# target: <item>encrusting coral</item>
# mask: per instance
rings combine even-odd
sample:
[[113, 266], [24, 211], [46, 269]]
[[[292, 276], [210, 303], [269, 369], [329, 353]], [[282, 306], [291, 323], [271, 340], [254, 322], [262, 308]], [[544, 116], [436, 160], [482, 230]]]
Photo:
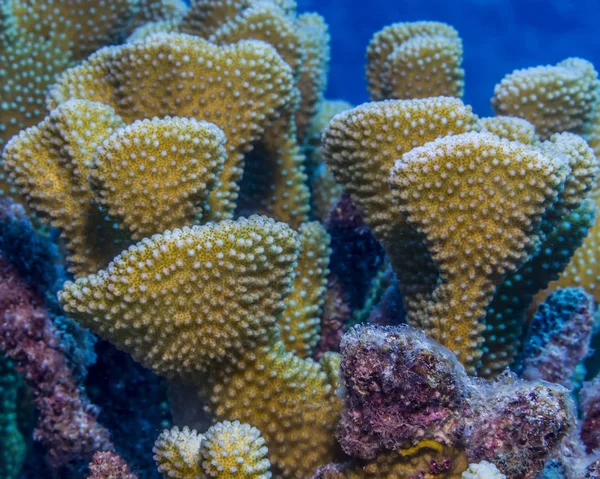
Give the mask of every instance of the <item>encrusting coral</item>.
[[259, 479], [267, 479], [271, 477], [270, 469], [270, 463], [266, 456], [267, 452], [264, 440], [257, 429], [246, 424], [242, 424], [238, 421], [224, 421], [214, 425], [203, 435], [187, 428], [180, 430], [176, 427], [170, 430], [165, 430], [156, 441], [154, 449], [155, 457], [159, 470], [165, 478], [188, 479], [197, 479], [203, 477], [209, 477], [221, 479], [236, 478]]
[[600, 448], [600, 376], [598, 376], [591, 381], [584, 383], [580, 392], [580, 400], [582, 412], [581, 437], [587, 449], [590, 453], [594, 450]]
[[[143, 240], [118, 256], [105, 271], [65, 284], [59, 298], [65, 309], [102, 337], [109, 340], [158, 373], [172, 377], [177, 376], [196, 385], [217, 419], [241, 420], [260, 429], [269, 448], [271, 461], [283, 471], [284, 477], [304, 477], [335, 456], [332, 430], [341, 405], [334, 393], [336, 377], [327, 354], [320, 364], [284, 352], [276, 322], [284, 307], [282, 300], [290, 292], [298, 245], [297, 236], [288, 226], [263, 217], [254, 216], [250, 218], [174, 230]], [[301, 453], [301, 465], [293, 458]]]
[[[108, 431], [97, 422], [97, 410], [88, 400], [84, 390], [80, 388], [65, 352], [61, 336], [51, 318], [43, 297], [43, 282], [35, 283], [39, 278], [31, 278], [31, 274], [22, 274], [23, 269], [10, 263], [9, 258], [1, 257], [0, 265], [0, 347], [5, 357], [10, 359], [16, 370], [20, 372], [25, 383], [30, 387], [37, 413], [37, 417], [33, 437], [46, 446], [46, 461], [54, 471], [74, 461], [89, 460], [97, 450], [113, 449]], [[2, 204], [2, 216], [6, 222], [7, 210], [12, 206], [5, 199]], [[12, 461], [18, 461], [20, 453], [17, 447], [13, 452]], [[30, 273], [35, 272], [35, 257], [32, 262]], [[22, 238], [20, 242], [25, 243], [31, 240]]]
[[102, 451], [94, 454], [93, 461], [89, 464], [90, 474], [87, 479], [138, 479], [137, 475], [131, 472], [126, 462], [117, 454], [111, 451]]
[[541, 66], [515, 71], [507, 76], [496, 86], [492, 103], [497, 114], [520, 117], [532, 123], [541, 139], [546, 141], [552, 134], [563, 132], [585, 133], [592, 116], [598, 96], [598, 75], [591, 63], [579, 58], [569, 58], [553, 66]]
[[321, 468], [314, 478], [365, 478], [374, 477], [399, 478], [414, 477], [459, 479], [470, 463], [488, 461], [509, 477], [519, 479], [532, 477], [543, 468], [546, 459], [559, 449], [561, 442], [574, 429], [575, 415], [572, 400], [565, 388], [540, 381], [531, 382], [521, 381], [509, 375], [496, 383], [470, 378], [451, 352], [411, 327], [354, 327], [344, 337], [341, 345], [342, 359], [341, 368], [343, 391], [345, 402], [339, 434], [340, 444], [352, 457], [350, 461]]
[[455, 29], [446, 24], [435, 22], [394, 23], [376, 33], [370, 42], [367, 51], [367, 74], [368, 90], [373, 101], [388, 99], [410, 99], [442, 96], [463, 97], [464, 71], [462, 67], [462, 42]]
[[18, 398], [20, 378], [14, 368], [12, 361], [4, 357], [0, 357], [0, 442], [2, 449], [0, 453], [0, 475], [7, 479], [16, 479], [25, 459], [26, 449], [25, 439], [19, 427], [18, 420]]

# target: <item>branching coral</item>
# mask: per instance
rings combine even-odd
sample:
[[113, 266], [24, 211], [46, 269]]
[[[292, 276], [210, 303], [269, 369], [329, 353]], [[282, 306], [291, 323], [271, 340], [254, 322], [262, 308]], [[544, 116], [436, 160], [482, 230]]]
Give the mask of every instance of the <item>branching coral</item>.
[[241, 424], [237, 421], [233, 422], [225, 421], [212, 426], [206, 433], [201, 445], [202, 467], [206, 474], [210, 477], [226, 479], [239, 477], [250, 479], [268, 479], [271, 475], [269, 471], [270, 463], [266, 456], [267, 450], [264, 440], [257, 429], [246, 424]]
[[12, 139], [6, 147], [3, 156], [3, 166], [9, 173], [32, 209], [44, 217], [52, 226], [60, 228], [68, 250], [72, 271], [76, 273], [96, 271], [121, 249], [121, 245], [115, 237], [112, 223], [106, 219], [93, 202], [93, 194], [87, 181], [91, 166], [90, 158], [96, 147], [117, 129], [123, 126], [123, 121], [110, 107], [86, 101], [70, 101], [55, 110], [39, 125], [23, 131]]
[[[597, 163], [584, 141], [574, 135], [562, 134], [538, 147], [507, 141], [489, 133], [474, 133], [452, 136], [470, 129], [474, 120], [458, 99], [435, 99], [373, 103], [336, 115], [324, 135], [325, 153], [330, 168], [363, 212], [366, 220], [386, 248], [404, 296], [409, 322], [418, 325], [459, 354], [460, 360], [474, 373], [484, 352], [491, 354], [482, 370], [487, 376], [509, 364], [515, 353], [502, 351], [515, 345], [513, 337], [505, 344], [506, 335], [498, 332], [499, 322], [513, 321], [517, 336], [522, 326], [525, 310], [531, 298], [561, 271], [589, 227], [593, 209], [586, 201], [597, 171]], [[390, 180], [399, 209], [395, 210], [388, 187]], [[513, 299], [517, 294], [522, 305], [511, 311]], [[433, 180], [431, 173], [444, 172]], [[393, 157], [399, 158], [395, 166], [392, 170]], [[498, 221], [506, 226], [497, 228]]]
[[569, 288], [558, 290], [549, 296], [538, 308], [531, 321], [526, 338], [524, 342], [521, 376], [526, 379], [543, 379], [550, 382], [561, 384], [569, 389], [573, 389], [572, 377], [577, 366], [589, 352], [589, 345], [594, 319], [594, 309], [593, 298], [580, 289]]
[[516, 71], [507, 76], [496, 86], [492, 103], [497, 114], [515, 116], [525, 119], [535, 125], [538, 134], [543, 141], [555, 133], [565, 132], [584, 133], [591, 119], [598, 96], [598, 76], [592, 64], [579, 58], [569, 58], [553, 66], [542, 66]]
[[133, 18], [128, 27], [129, 32], [139, 27], [150, 23], [167, 22], [171, 22], [175, 23], [180, 21], [186, 13], [188, 8], [186, 4], [183, 0], [138, 0], [138, 4]]
[[323, 100], [319, 105], [317, 110], [313, 118], [309, 129], [307, 133], [306, 145], [307, 155], [307, 173], [310, 177], [318, 167], [325, 162], [322, 150], [322, 135], [325, 130], [334, 116], [353, 107], [350, 103], [342, 100]]
[[237, 421], [232, 422], [224, 421], [214, 425], [203, 435], [185, 428], [181, 431], [176, 427], [170, 430], [166, 430], [159, 436], [154, 447], [155, 457], [159, 470], [165, 478], [196, 479], [203, 477], [210, 477], [222, 479], [235, 478], [260, 479], [267, 479], [271, 477], [269, 461], [266, 457], [267, 450], [264, 440], [257, 429], [246, 424], [241, 424]]
[[571, 172], [566, 178], [564, 186], [553, 207], [546, 212], [537, 235], [538, 244], [527, 262], [518, 270], [507, 277], [497, 290], [487, 312], [483, 363], [478, 371], [485, 376], [495, 376], [514, 361], [521, 342], [526, 312], [535, 294], [547, 287], [549, 282], [556, 279], [566, 266], [574, 252], [581, 244], [594, 220], [596, 208], [593, 201], [588, 197], [597, 177], [598, 163], [591, 150], [580, 137], [568, 133], [553, 136], [551, 140], [543, 143], [540, 148], [544, 154], [565, 162], [570, 166]]
[[78, 0], [75, 4], [67, 0], [44, 1], [26, 0], [8, 0], [8, 7], [10, 14], [14, 15], [16, 27], [21, 31], [32, 33], [42, 38], [47, 38], [53, 35], [60, 36], [60, 41], [65, 43], [65, 47], [72, 51], [75, 59], [82, 59], [100, 47], [123, 39], [129, 22], [134, 16], [137, 0], [123, 0], [111, 1], [101, 0], [93, 3], [89, 0]]
[[[290, 291], [298, 241], [295, 233], [285, 225], [263, 217], [255, 217], [166, 232], [141, 241], [117, 257], [106, 270], [65, 285], [59, 297], [65, 308], [86, 325], [159, 373], [171, 376], [178, 375], [196, 385], [208, 401], [208, 408], [219, 419], [237, 419], [256, 426], [265, 437], [272, 462], [283, 471], [284, 477], [304, 477], [335, 455], [331, 432], [341, 405], [334, 395], [335, 375], [329, 374], [330, 368], [284, 352], [275, 321], [283, 309], [283, 299]], [[296, 459], [298, 453], [303, 460], [300, 464]]]
[[[0, 72], [0, 82], [3, 86], [1, 93], [0, 147], [22, 129], [33, 125], [42, 119], [46, 112], [44, 101], [48, 88], [67, 67], [77, 60], [81, 60], [98, 48], [123, 39], [129, 29], [144, 22], [176, 17], [184, 5], [176, 0], [121, 0], [115, 1], [79, 0], [75, 1], [65, 0], [40, 1], [36, 0], [6, 0], [2, 5], [2, 15], [4, 19], [0, 33], [0, 63], [4, 66]], [[1, 187], [6, 190], [6, 184]]]
[[425, 98], [439, 96], [463, 97], [464, 71], [461, 66], [462, 60], [462, 43], [455, 29], [446, 24], [434, 22], [395, 23], [376, 33], [369, 44], [367, 52], [367, 75], [368, 89], [372, 100]]
[[331, 251], [329, 247], [330, 238], [324, 228], [317, 222], [310, 222], [301, 226], [299, 230], [300, 249], [291, 293], [285, 298], [285, 309], [279, 321], [280, 327], [280, 334], [286, 350], [302, 358], [310, 357], [319, 339], [320, 327], [320, 314], [324, 304], [329, 258]]
[[443, 136], [471, 131], [476, 120], [470, 109], [459, 100], [450, 98], [433, 98], [424, 100], [390, 101], [366, 104], [336, 115], [323, 135], [324, 153], [328, 165], [337, 180], [361, 210], [367, 223], [384, 246], [398, 276], [408, 309], [409, 316], [414, 315], [430, 295], [437, 280], [437, 268], [429, 256], [422, 242], [422, 238], [412, 229], [407, 227], [407, 222], [394, 204], [389, 184], [389, 174], [395, 160], [407, 151]]
[[[58, 75], [68, 67], [72, 60], [69, 52], [60, 46], [48, 40], [38, 38], [28, 35], [0, 45], [0, 61], [3, 66], [0, 72], [0, 83], [2, 84], [0, 110], [0, 147], [4, 145], [10, 138], [24, 128], [31, 126], [44, 117], [46, 109], [45, 104], [45, 95], [50, 85], [57, 79]], [[5, 172], [1, 174], [3, 196], [15, 196], [4, 176]]]
[[[228, 156], [218, 185], [210, 199], [211, 219], [228, 218], [233, 213], [243, 166], [243, 154], [262, 137], [266, 127], [280, 114], [280, 109], [293, 99], [293, 76], [290, 68], [268, 44], [254, 41], [243, 41], [231, 46], [217, 46], [199, 38], [181, 34], [158, 34], [141, 41], [101, 50], [81, 65], [66, 72], [61, 81], [50, 93], [50, 105], [55, 106], [71, 98], [78, 98], [101, 102], [114, 107], [117, 113], [128, 123], [140, 119], [157, 116], [192, 117], [212, 122], [223, 130], [227, 139]], [[149, 71], [144, 65], [143, 58], [152, 58], [154, 67]], [[175, 89], [172, 82], [178, 85]]]
[[305, 58], [300, 67], [300, 76], [298, 80], [298, 86], [301, 98], [298, 110], [295, 117], [298, 131], [297, 135], [301, 145], [305, 142], [307, 134], [320, 105], [324, 100], [323, 96], [327, 85], [327, 77], [330, 58], [330, 38], [327, 25], [323, 17], [315, 13], [299, 15], [295, 22], [295, 27], [305, 54]]
[[483, 318], [496, 288], [506, 273], [518, 269], [526, 260], [534, 245], [534, 234], [545, 211], [552, 206], [567, 173], [561, 163], [515, 143], [503, 142], [491, 134], [470, 133], [463, 135], [446, 137], [404, 154], [392, 170], [391, 179], [395, 199], [411, 226], [424, 236], [427, 247], [440, 272], [440, 280], [432, 294], [432, 299], [423, 314], [425, 327], [430, 335], [455, 352], [471, 372], [481, 356]]
[[334, 207], [338, 204], [343, 193], [343, 189], [336, 181], [333, 175], [326, 165], [322, 163], [314, 170], [311, 179], [311, 191], [312, 213], [316, 219], [323, 222], [326, 221]]
[[[263, 342], [267, 331], [281, 311], [281, 295], [289, 290], [289, 272], [295, 258], [296, 239], [294, 233], [284, 225], [261, 217], [255, 217], [248, 220], [230, 221], [169, 231], [144, 239], [115, 258], [106, 270], [65, 285], [59, 297], [66, 310], [102, 336], [131, 354], [136, 360], [162, 374], [171, 374], [205, 370], [215, 363], [240, 360], [244, 352]], [[143, 330], [143, 336], [136, 339], [138, 330]], [[237, 318], [234, 324], [229, 318]]]
[[181, 431], [177, 426], [171, 429], [163, 431], [157, 439], [153, 449], [154, 455], [154, 459], [157, 464], [158, 470], [166, 477], [171, 477], [179, 479], [194, 479], [202, 477], [203, 472], [200, 454], [200, 450], [204, 437], [195, 430], [191, 430], [185, 426]]

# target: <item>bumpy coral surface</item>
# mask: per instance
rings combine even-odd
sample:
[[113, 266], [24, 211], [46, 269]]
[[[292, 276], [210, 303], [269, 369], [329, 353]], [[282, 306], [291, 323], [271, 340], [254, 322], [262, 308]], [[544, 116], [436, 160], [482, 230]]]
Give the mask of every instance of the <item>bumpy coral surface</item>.
[[203, 470], [200, 455], [200, 448], [203, 441], [204, 437], [195, 430], [190, 430], [187, 426], [180, 430], [177, 426], [169, 430], [163, 431], [156, 440], [153, 450], [154, 454], [154, 459], [157, 464], [158, 470], [166, 477], [172, 477], [178, 479], [195, 479], [201, 477], [204, 471]]
[[335, 394], [338, 384], [339, 355], [325, 355], [319, 363], [301, 359], [291, 353], [286, 353], [280, 341], [268, 346], [256, 349], [235, 367], [227, 367], [213, 375], [207, 387], [201, 387], [209, 401], [208, 409], [220, 420], [234, 419], [253, 425], [259, 429], [264, 437], [269, 451], [268, 457], [274, 465], [282, 470], [282, 476], [299, 479], [311, 476], [318, 467], [335, 458], [337, 453], [334, 432], [341, 408], [341, 401]]
[[[237, 197], [238, 183], [242, 175], [243, 155], [263, 134], [268, 123], [278, 116], [279, 109], [291, 100], [293, 85], [292, 71], [272, 47], [263, 42], [243, 41], [230, 46], [217, 46], [197, 37], [181, 34], [158, 34], [141, 41], [99, 51], [79, 66], [67, 71], [50, 93], [49, 103], [53, 107], [71, 98], [78, 98], [101, 102], [111, 106], [128, 124], [138, 119], [167, 116], [192, 117], [213, 123], [224, 131], [227, 139], [227, 158], [218, 186], [211, 196], [211, 219], [227, 218], [232, 215]], [[144, 66], [143, 58], [153, 58], [153, 67], [150, 71]], [[179, 88], [172, 88], [171, 82], [177, 82]]]
[[203, 216], [203, 210], [222, 170], [226, 159], [225, 138], [223, 132], [211, 123], [191, 119], [167, 118], [137, 121], [125, 128], [120, 129], [105, 140], [95, 153], [90, 178], [100, 203], [112, 217], [132, 232], [132, 238], [137, 239], [180, 226], [192, 224]]
[[[241, 420], [260, 429], [269, 447], [271, 461], [284, 472], [284, 477], [305, 477], [335, 456], [335, 446], [332, 433], [341, 405], [334, 392], [338, 384], [329, 358], [323, 365], [285, 353], [283, 344], [279, 339], [276, 321], [284, 308], [283, 299], [292, 287], [293, 268], [299, 246], [296, 234], [288, 226], [263, 217], [254, 217], [171, 231], [141, 241], [117, 257], [106, 270], [65, 284], [59, 298], [64, 307], [84, 324], [160, 374], [181, 376], [192, 381], [208, 401], [207, 408], [220, 420]], [[301, 454], [302, 463], [298, 463], [292, 450]]]
[[310, 222], [301, 226], [299, 232], [300, 247], [292, 290], [285, 300], [285, 309], [279, 321], [281, 338], [285, 345], [287, 351], [291, 352], [302, 358], [310, 357], [319, 339], [320, 327], [320, 315], [325, 299], [325, 287], [329, 271], [328, 266], [331, 250], [329, 246], [329, 236], [322, 225], [317, 222]]
[[115, 237], [112, 224], [93, 202], [93, 194], [87, 180], [91, 167], [91, 157], [96, 147], [116, 130], [124, 125], [123, 120], [109, 107], [98, 103], [78, 100], [64, 103], [38, 125], [23, 131], [9, 142], [3, 153], [3, 166], [8, 171], [32, 210], [39, 214], [51, 225], [60, 229], [66, 244], [71, 271], [76, 274], [91, 272], [105, 266], [112, 257], [120, 251], [122, 245]]
[[8, 0], [8, 7], [10, 14], [14, 15], [16, 27], [20, 30], [35, 34], [42, 38], [61, 33], [61, 42], [66, 42], [66, 46], [73, 51], [75, 59], [83, 58], [102, 46], [112, 43], [124, 38], [125, 31], [135, 12], [136, 0], [121, 0], [113, 1], [101, 0], [93, 2], [89, 0], [79, 0], [75, 3], [67, 0], [44, 1], [28, 0]]
[[237, 421], [223, 421], [214, 425], [203, 435], [186, 427], [182, 430], [176, 427], [170, 430], [165, 430], [157, 439], [154, 447], [155, 459], [159, 470], [165, 478], [186, 479], [198, 479], [204, 477], [223, 479], [243, 478], [252, 479], [267, 479], [271, 477], [269, 461], [266, 457], [267, 451], [264, 440], [257, 429], [247, 424], [242, 424]]
[[[24, 128], [31, 126], [43, 118], [45, 111], [45, 95], [49, 87], [57, 78], [60, 73], [70, 66], [72, 59], [69, 52], [55, 43], [31, 35], [18, 38], [0, 48], [0, 61], [3, 67], [0, 71], [0, 81], [3, 85], [0, 122], [0, 146], [4, 146], [10, 138]], [[2, 184], [4, 196], [10, 193], [10, 189], [6, 184]]]
[[241, 424], [237, 421], [232, 422], [224, 421], [213, 426], [206, 432], [200, 448], [202, 468], [207, 476], [220, 479], [233, 479], [237, 478], [250, 479], [267, 479], [271, 477], [269, 461], [266, 457], [267, 451], [264, 440], [257, 429], [246, 424]]
[[336, 115], [323, 135], [325, 159], [336, 179], [360, 209], [376, 237], [382, 242], [398, 275], [407, 306], [409, 315], [415, 315], [429, 296], [437, 280], [438, 272], [417, 232], [407, 226], [407, 221], [395, 205], [389, 183], [390, 171], [396, 159], [414, 148], [446, 135], [459, 134], [473, 129], [475, 118], [470, 109], [457, 99], [439, 97], [421, 100], [397, 100], [369, 103]]
[[167, 374], [204, 370], [216, 362], [235, 361], [244, 351], [264, 341], [265, 331], [271, 326], [282, 309], [281, 298], [290, 288], [290, 272], [296, 256], [297, 241], [295, 233], [285, 225], [263, 217], [253, 218], [178, 229], [144, 239], [115, 258], [106, 270], [65, 284], [59, 298], [65, 309], [81, 322], [129, 353], [141, 363], [160, 373]]
[[496, 117], [480, 118], [479, 122], [482, 131], [486, 131], [506, 139], [532, 145], [538, 143], [539, 139], [536, 134], [534, 125], [521, 118], [508, 116], [494, 116]]
[[323, 97], [327, 84], [327, 79], [330, 57], [330, 39], [328, 27], [323, 17], [315, 13], [308, 13], [299, 16], [294, 23], [304, 50], [305, 58], [300, 68], [300, 76], [298, 82], [301, 99], [299, 108], [296, 114], [296, 123], [298, 130], [298, 138], [303, 144], [320, 104], [324, 101]]
[[585, 132], [597, 100], [598, 76], [592, 64], [579, 58], [569, 58], [553, 66], [542, 66], [515, 71], [506, 77], [496, 86], [492, 103], [497, 114], [521, 117], [535, 125], [537, 133], [543, 140], [555, 133], [567, 131], [577, 133]]
[[552, 208], [547, 209], [539, 229], [536, 234], [538, 244], [528, 260], [520, 269], [508, 275], [496, 291], [487, 311], [483, 363], [479, 369], [479, 373], [487, 377], [496, 375], [513, 362], [520, 347], [527, 309], [531, 303], [534, 295], [548, 286], [549, 282], [557, 279], [568, 263], [575, 250], [580, 247], [590, 227], [594, 222], [596, 206], [590, 196], [598, 170], [598, 163], [591, 150], [581, 138], [573, 134], [565, 133], [553, 137], [539, 146], [545, 155], [567, 164], [571, 172], [566, 176], [564, 186]]
[[429, 334], [456, 353], [463, 364], [472, 370], [480, 358], [485, 310], [492, 298], [496, 287], [507, 272], [515, 270], [524, 263], [533, 246], [533, 234], [547, 208], [551, 207], [566, 176], [561, 163], [516, 143], [503, 142], [493, 135], [482, 133], [470, 133], [446, 137], [404, 154], [391, 171], [391, 180], [395, 199], [411, 226], [424, 236], [427, 247], [439, 270], [440, 280], [424, 313], [424, 324]]
[[372, 100], [425, 98], [439, 96], [462, 97], [463, 92], [462, 43], [455, 29], [446, 24], [434, 22], [393, 23], [376, 33], [369, 44], [367, 52], [367, 73], [368, 89]]

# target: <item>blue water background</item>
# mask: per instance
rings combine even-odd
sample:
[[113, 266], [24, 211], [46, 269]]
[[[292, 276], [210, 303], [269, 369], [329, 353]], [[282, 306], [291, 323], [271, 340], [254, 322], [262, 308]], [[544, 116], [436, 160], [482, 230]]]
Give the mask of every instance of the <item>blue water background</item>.
[[552, 64], [570, 56], [579, 56], [590, 61], [600, 68], [600, 0], [361, 0], [298, 0], [299, 11], [316, 11], [323, 15], [329, 24], [332, 37], [332, 60], [327, 97], [344, 99], [356, 104], [368, 100], [364, 75], [364, 58], [367, 45], [373, 34], [385, 26], [394, 22], [428, 20], [449, 23], [459, 31], [464, 43], [464, 66], [466, 73], [465, 101], [473, 106], [476, 113], [484, 116], [491, 113], [490, 100], [495, 85], [506, 74], [516, 69], [543, 64]]

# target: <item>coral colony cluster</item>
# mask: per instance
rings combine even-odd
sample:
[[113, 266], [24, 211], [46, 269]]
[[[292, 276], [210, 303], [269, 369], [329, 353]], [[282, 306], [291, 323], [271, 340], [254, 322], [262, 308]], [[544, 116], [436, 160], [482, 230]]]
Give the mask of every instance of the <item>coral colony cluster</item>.
[[600, 477], [600, 357], [594, 357], [595, 303], [600, 300], [600, 221], [594, 221], [600, 198], [600, 83], [593, 65], [579, 57], [510, 73], [497, 86], [491, 99], [496, 116], [481, 119], [461, 99], [465, 86], [460, 35], [452, 26], [434, 22], [394, 23], [375, 34], [366, 51], [366, 74], [371, 102], [358, 106], [325, 98], [330, 42], [327, 25], [317, 13], [298, 14], [294, 0], [171, 0], [3, 0], [1, 21], [0, 182], [0, 478], [331, 479], [579, 479]]

